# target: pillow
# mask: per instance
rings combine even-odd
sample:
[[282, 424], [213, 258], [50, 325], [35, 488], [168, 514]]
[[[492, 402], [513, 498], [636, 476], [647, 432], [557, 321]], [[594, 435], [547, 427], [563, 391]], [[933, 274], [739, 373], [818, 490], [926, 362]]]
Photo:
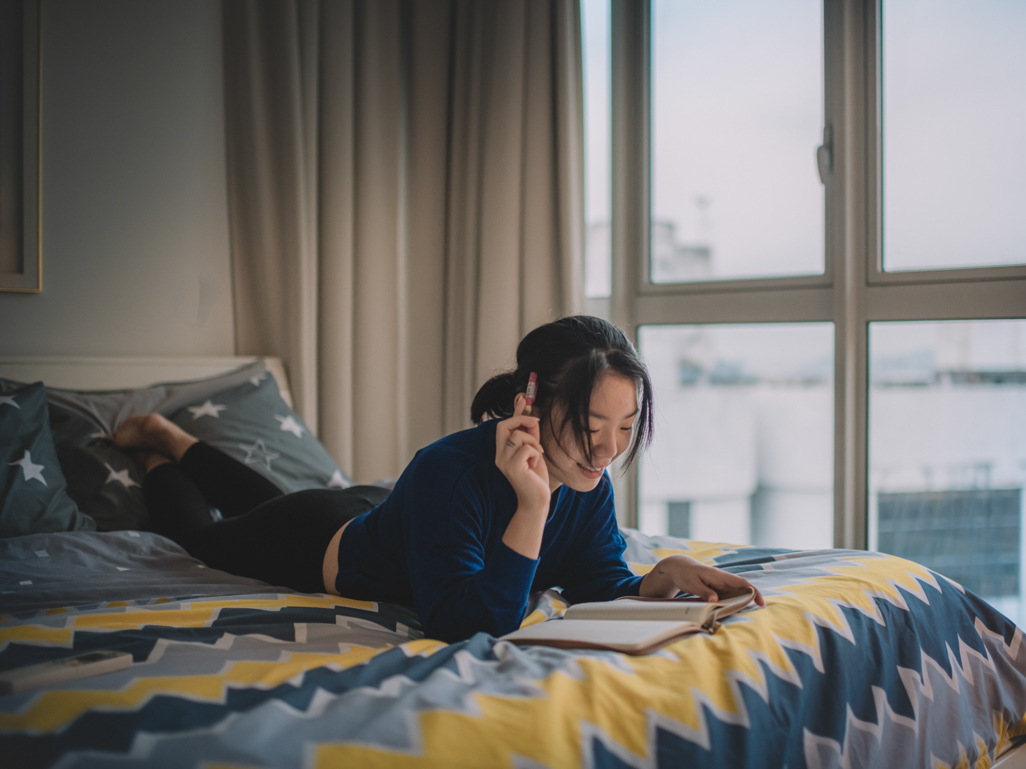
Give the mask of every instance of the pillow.
[[96, 529], [96, 524], [89, 516], [83, 515], [66, 492], [66, 485], [51, 435], [45, 387], [41, 382], [20, 387], [6, 386], [0, 388], [0, 517], [0, 536], [7, 537], [39, 533]]
[[[67, 480], [67, 493], [82, 512], [93, 518], [99, 530], [148, 529], [149, 521], [141, 491], [143, 468], [131, 455], [113, 446], [111, 437], [117, 426], [127, 415], [157, 412], [169, 417], [185, 405], [265, 374], [267, 370], [262, 360], [225, 374], [202, 380], [154, 385], [150, 387], [118, 391], [88, 392], [50, 388], [46, 389], [54, 442], [61, 468]], [[8, 380], [0, 380], [0, 388], [22, 386]]]
[[112, 428], [69, 407], [50, 402], [51, 427], [59, 461], [68, 482], [68, 493], [81, 509], [93, 518], [101, 531], [150, 528], [141, 486], [144, 472], [143, 468], [133, 457], [112, 445], [110, 433]]
[[345, 488], [352, 485], [301, 419], [284, 401], [273, 377], [265, 373], [252, 377], [244, 383], [200, 399], [176, 412], [171, 419], [187, 432], [249, 466], [266, 477], [286, 493], [315, 488], [334, 487]]

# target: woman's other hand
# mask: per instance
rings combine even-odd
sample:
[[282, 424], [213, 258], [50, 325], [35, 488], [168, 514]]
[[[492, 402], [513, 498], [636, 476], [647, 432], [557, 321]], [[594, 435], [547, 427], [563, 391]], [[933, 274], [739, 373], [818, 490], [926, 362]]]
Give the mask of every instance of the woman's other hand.
[[497, 466], [513, 487], [518, 499], [518, 508], [547, 514], [551, 495], [548, 471], [540, 438], [539, 418], [524, 415], [525, 402], [521, 396], [516, 399], [513, 416], [498, 423], [496, 431], [496, 452], [495, 461]]
[[731, 593], [747, 588], [755, 589], [755, 603], [760, 606], [765, 606], [765, 602], [759, 590], [750, 582], [742, 577], [703, 563], [693, 558], [682, 555], [671, 555], [659, 561], [650, 573], [645, 576], [640, 587], [640, 595], [647, 597], [671, 598], [681, 591], [698, 596], [702, 601], [717, 602], [721, 593]]

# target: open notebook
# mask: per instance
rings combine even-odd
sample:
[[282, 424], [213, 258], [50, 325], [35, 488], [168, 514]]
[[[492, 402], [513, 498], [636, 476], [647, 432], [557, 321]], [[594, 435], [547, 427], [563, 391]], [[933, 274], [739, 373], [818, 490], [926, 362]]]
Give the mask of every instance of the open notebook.
[[500, 638], [520, 645], [542, 645], [568, 649], [601, 649], [636, 655], [647, 654], [674, 640], [692, 634], [714, 632], [722, 619], [738, 612], [754, 601], [754, 590], [749, 588], [723, 597], [718, 601], [711, 603], [684, 598], [664, 599], [625, 597], [613, 601], [576, 604], [569, 608], [562, 619], [548, 621], [517, 630]]

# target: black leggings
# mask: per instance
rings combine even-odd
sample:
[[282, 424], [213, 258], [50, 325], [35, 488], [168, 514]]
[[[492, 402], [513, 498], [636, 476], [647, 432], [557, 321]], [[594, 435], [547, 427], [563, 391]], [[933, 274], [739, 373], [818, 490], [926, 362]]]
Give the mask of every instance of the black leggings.
[[[165, 463], [154, 468], [144, 477], [143, 493], [155, 530], [180, 544], [188, 553], [216, 569], [304, 592], [325, 592], [322, 567], [325, 550], [340, 526], [384, 501], [390, 491], [376, 486], [356, 486], [345, 489], [315, 489], [285, 494], [261, 474], [207, 444], [199, 441], [187, 450], [178, 463]], [[220, 509], [224, 519], [216, 522], [211, 514], [211, 506]]]

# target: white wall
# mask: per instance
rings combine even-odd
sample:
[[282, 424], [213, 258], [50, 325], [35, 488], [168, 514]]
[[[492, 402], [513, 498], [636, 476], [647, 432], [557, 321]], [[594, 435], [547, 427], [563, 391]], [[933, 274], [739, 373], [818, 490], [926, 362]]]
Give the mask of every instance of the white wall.
[[42, 5], [42, 196], [43, 292], [32, 296], [0, 292], [0, 355], [221, 355], [234, 353], [230, 277], [223, 118], [220, 3], [215, 0], [46, 0]]

